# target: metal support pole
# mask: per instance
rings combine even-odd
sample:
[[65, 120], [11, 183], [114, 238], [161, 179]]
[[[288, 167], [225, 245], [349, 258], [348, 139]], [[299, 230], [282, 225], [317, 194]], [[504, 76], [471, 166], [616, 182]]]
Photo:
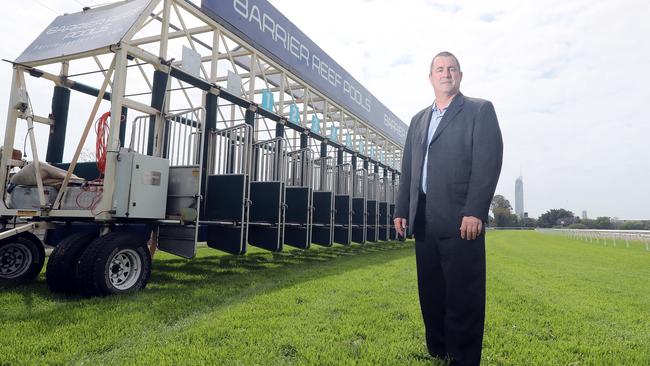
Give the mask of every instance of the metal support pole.
[[344, 150], [341, 148], [339, 148], [337, 152], [337, 165], [342, 165], [344, 160]]
[[122, 107], [121, 116], [120, 131], [119, 135], [120, 147], [124, 147], [125, 145], [126, 130], [127, 124], [128, 108], [124, 107]]
[[253, 131], [255, 130], [255, 126], [256, 122], [255, 117], [255, 113], [253, 110], [249, 109], [248, 108], [245, 112], [245, 123], [251, 126]]
[[[18, 110], [14, 108], [18, 100], [18, 91], [22, 85], [21, 82], [20, 74], [23, 70], [14, 67], [10, 92], [9, 105], [6, 121], [5, 135], [3, 144], [5, 153], [0, 162], [0, 186], [5, 187], [8, 177], [7, 163], [12, 154], [9, 151], [13, 151], [18, 114]], [[4, 208], [4, 200], [0, 203]]]
[[[158, 110], [162, 113], [164, 108], [164, 102], [167, 84], [168, 82], [168, 74], [159, 70], [155, 70], [153, 80], [151, 106], [152, 107]], [[154, 151], [154, 146], [156, 125], [156, 121], [159, 117], [152, 116], [149, 123], [148, 134], [147, 155], [153, 155]], [[165, 137], [163, 144], [163, 155], [166, 151], [166, 146], [167, 140]], [[167, 129], [165, 129], [165, 134], [167, 134]]]
[[308, 141], [309, 137], [308, 134], [304, 133], [303, 132], [300, 136], [300, 148], [303, 149], [308, 148]]
[[353, 172], [356, 171], [357, 165], [357, 158], [356, 154], [353, 154], [351, 158], [351, 163]]
[[[257, 141], [257, 137], [255, 132], [256, 130], [256, 118], [255, 113], [250, 107], [245, 110], [245, 123], [251, 126], [252, 135], [251, 139], [253, 144]], [[258, 154], [255, 152], [253, 152], [252, 157], [252, 166], [253, 168], [251, 174], [251, 180], [253, 181], [257, 180], [259, 172], [257, 168], [258, 164]], [[233, 162], [232, 160], [228, 162], [229, 166], [234, 166]], [[234, 159], [234, 154], [230, 154], [229, 159]]]
[[205, 217], [205, 206], [206, 188], [208, 176], [211, 172], [207, 169], [209, 161], [209, 151], [208, 144], [209, 146], [210, 133], [212, 130], [216, 130], [218, 107], [218, 99], [216, 95], [209, 93], [206, 95], [205, 114], [205, 124], [201, 130], [202, 136], [202, 142], [203, 146], [202, 151], [201, 177], [200, 186], [201, 206], [199, 210], [200, 217]]
[[[122, 110], [122, 104], [126, 81], [128, 60], [127, 59], [127, 54], [125, 49], [119, 49], [115, 56], [115, 68], [112, 89], [113, 93], [111, 103], [111, 116], [119, 116]], [[107, 148], [105, 175], [104, 179], [108, 182], [113, 182], [116, 176], [117, 160], [117, 156], [119, 152], [119, 131], [121, 126], [119, 117], [115, 118], [111, 118], [109, 126], [109, 138]], [[104, 193], [97, 209], [101, 212], [96, 217], [97, 220], [106, 220], [111, 218], [111, 212], [113, 208], [113, 197], [115, 186], [107, 183], [104, 187]]]
[[46, 161], [50, 163], [61, 163], [63, 158], [64, 149], [70, 98], [70, 89], [60, 86], [55, 86], [52, 99], [51, 109], [54, 122], [50, 127], [50, 131], [46, 154]]
[[327, 144], [324, 140], [323, 142], [322, 140], [321, 145], [320, 157], [326, 157], [327, 155]]
[[277, 122], [276, 125], [276, 137], [284, 137], [284, 131], [285, 127], [283, 123]]

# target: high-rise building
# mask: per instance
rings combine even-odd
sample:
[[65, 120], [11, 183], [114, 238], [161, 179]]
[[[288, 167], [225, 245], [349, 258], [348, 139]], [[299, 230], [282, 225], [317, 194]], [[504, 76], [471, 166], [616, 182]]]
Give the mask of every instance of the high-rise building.
[[524, 218], [524, 202], [523, 181], [523, 177], [520, 176], [516, 179], [515, 184], [515, 214], [520, 218]]
[[584, 220], [588, 219], [587, 212], [588, 211], [584, 210], [582, 212], [582, 219]]

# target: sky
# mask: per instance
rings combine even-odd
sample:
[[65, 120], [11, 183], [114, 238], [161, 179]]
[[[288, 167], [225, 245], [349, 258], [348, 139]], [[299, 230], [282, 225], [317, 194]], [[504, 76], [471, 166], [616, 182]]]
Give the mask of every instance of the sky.
[[[606, 216], [628, 219], [650, 219], [650, 104], [650, 5], [642, 0], [612, 1], [570, 0], [524, 1], [496, 0], [492, 1], [374, 0], [331, 0], [325, 1], [269, 0], [279, 10], [407, 124], [415, 113], [433, 102], [433, 92], [428, 80], [428, 69], [432, 56], [445, 49], [458, 56], [464, 75], [460, 90], [466, 95], [491, 100], [496, 109], [504, 141], [504, 161], [497, 192], [509, 199], [514, 208], [514, 182], [521, 173], [524, 181], [525, 209], [532, 218], [554, 208], [565, 208], [580, 216], [585, 209], [589, 217]], [[57, 14], [79, 11], [82, 5], [94, 5], [104, 0], [12, 0], [2, 2], [6, 11], [0, 12], [0, 58], [15, 59]], [[0, 71], [0, 111], [6, 114], [11, 72], [9, 64], [2, 63]], [[4, 136], [5, 119], [0, 117], [0, 136]]]

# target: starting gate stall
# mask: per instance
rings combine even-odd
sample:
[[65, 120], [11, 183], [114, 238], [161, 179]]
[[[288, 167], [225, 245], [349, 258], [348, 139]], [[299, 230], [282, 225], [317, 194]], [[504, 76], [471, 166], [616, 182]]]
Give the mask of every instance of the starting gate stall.
[[346, 163], [337, 165], [336, 169], [335, 186], [334, 234], [334, 242], [345, 245], [350, 245], [352, 238], [352, 198], [351, 194], [352, 186], [352, 171], [351, 164]]
[[385, 241], [389, 240], [390, 221], [389, 212], [389, 190], [391, 187], [390, 182], [388, 177], [380, 177], [378, 184], [378, 220], [379, 236], [379, 240]]
[[334, 168], [332, 157], [327, 156], [318, 158], [314, 160], [314, 189], [312, 201], [313, 205], [312, 234], [312, 243], [330, 247], [333, 243], [334, 221], [334, 194], [333, 190]]
[[[167, 148], [163, 155], [170, 161], [169, 178], [166, 209], [166, 219], [158, 227], [158, 249], [186, 258], [194, 258], [196, 251], [196, 243], [198, 238], [199, 228], [197, 221], [200, 202], [200, 183], [201, 151], [203, 131], [196, 112], [203, 112], [204, 108], [195, 108], [189, 111], [165, 115], [165, 139]], [[129, 149], [146, 155], [147, 145], [147, 133], [150, 116], [140, 116], [135, 119], [131, 128]]]
[[388, 192], [389, 214], [389, 240], [394, 240], [398, 239], [398, 237], [394, 224], [393, 224], [395, 208], [395, 199], [399, 185], [399, 178], [393, 175], [393, 179], [391, 180]]
[[312, 186], [313, 182], [312, 178], [313, 170], [313, 151], [307, 147], [299, 150], [287, 153], [288, 166], [285, 197], [286, 201], [284, 243], [291, 246], [303, 249], [310, 248], [312, 227], [312, 201], [313, 191]]
[[205, 207], [200, 224], [207, 227], [207, 246], [234, 254], [245, 254], [248, 240], [249, 226], [251, 183], [251, 163], [253, 150], [252, 135], [252, 127], [246, 123], [210, 132], [208, 147], [208, 162], [205, 189]]
[[281, 251], [284, 240], [285, 183], [285, 171], [287, 163], [286, 144], [283, 138], [278, 137], [270, 140], [253, 143], [253, 159], [254, 173], [250, 188], [248, 239], [250, 244], [265, 249], [276, 252]]
[[367, 179], [367, 190], [368, 188], [366, 205], [367, 219], [367, 230], [366, 241], [375, 242], [379, 240], [379, 209], [378, 205], [379, 181], [378, 173], [369, 173]]
[[367, 198], [367, 170], [363, 168], [355, 169], [353, 189], [352, 206], [352, 241], [360, 243], [365, 243], [367, 234], [367, 214], [366, 210], [367, 204], [366, 202]]

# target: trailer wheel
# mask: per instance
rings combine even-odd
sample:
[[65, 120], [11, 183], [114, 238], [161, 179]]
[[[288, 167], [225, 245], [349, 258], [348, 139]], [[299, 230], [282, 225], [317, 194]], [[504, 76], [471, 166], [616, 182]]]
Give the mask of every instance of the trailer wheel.
[[96, 234], [85, 232], [71, 234], [66, 237], [58, 244], [50, 255], [46, 269], [46, 281], [51, 291], [57, 293], [62, 293], [71, 294], [78, 291], [75, 275], [77, 264], [84, 251], [92, 241], [96, 238]]
[[77, 266], [77, 281], [83, 294], [87, 296], [101, 296], [134, 292], [145, 288], [151, 275], [151, 256], [147, 247], [138, 237], [124, 232], [113, 232], [94, 240], [82, 255]]
[[21, 236], [17, 236], [0, 242], [0, 280], [19, 281], [26, 281], [35, 279], [43, 268], [45, 256], [44, 248], [39, 239], [33, 240], [29, 238]]

